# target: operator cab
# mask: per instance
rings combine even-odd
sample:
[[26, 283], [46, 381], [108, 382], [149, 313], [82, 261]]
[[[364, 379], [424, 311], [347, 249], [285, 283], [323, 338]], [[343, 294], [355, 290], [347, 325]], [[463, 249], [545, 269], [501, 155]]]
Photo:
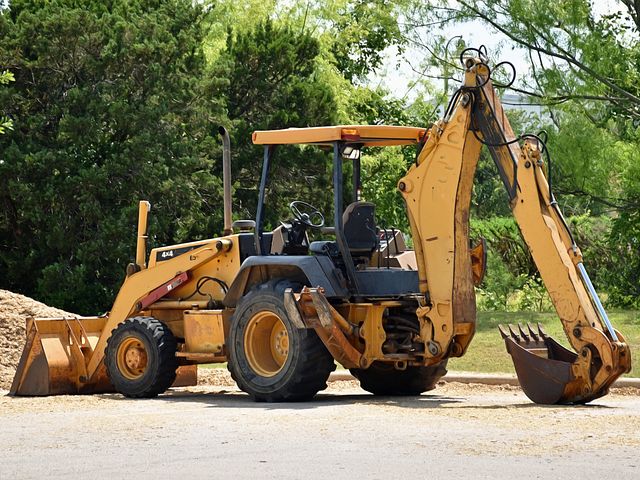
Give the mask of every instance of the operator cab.
[[[253, 132], [253, 143], [264, 145], [264, 155], [253, 241], [255, 251], [245, 257], [256, 255], [264, 257], [286, 256], [289, 265], [299, 262], [309, 265], [309, 257], [315, 258], [321, 269], [341, 279], [349, 295], [373, 297], [395, 297], [419, 293], [415, 253], [407, 248], [402, 232], [395, 228], [383, 228], [378, 223], [375, 204], [361, 200], [360, 162], [362, 147], [372, 146], [419, 145], [425, 134], [425, 129], [410, 127], [372, 126], [337, 126]], [[281, 221], [281, 225], [269, 232], [264, 230], [265, 196], [271, 165], [277, 145], [310, 144], [333, 151], [333, 226], [325, 226], [325, 212], [306, 201], [296, 200], [290, 203], [291, 218]], [[350, 200], [344, 201], [343, 163], [351, 162], [352, 178], [348, 180], [352, 187]], [[283, 260], [265, 259], [263, 263], [273, 264]], [[310, 242], [310, 237], [321, 239]]]

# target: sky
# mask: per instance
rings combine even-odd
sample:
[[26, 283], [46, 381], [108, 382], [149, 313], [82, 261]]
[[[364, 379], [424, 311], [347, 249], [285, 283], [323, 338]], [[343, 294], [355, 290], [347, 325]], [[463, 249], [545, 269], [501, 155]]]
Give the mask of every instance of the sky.
[[[383, 71], [370, 80], [372, 84], [379, 83], [388, 89], [394, 97], [401, 98], [406, 97], [410, 99], [415, 97], [419, 92], [416, 88], [411, 89], [411, 84], [420, 78], [420, 74], [415, 72], [413, 68], [418, 68], [421, 58], [426, 53], [415, 47], [407, 49], [398, 69], [397, 64], [398, 55], [396, 49], [392, 48], [387, 51], [385, 56], [387, 60]], [[504, 39], [503, 35], [490, 31], [478, 20], [446, 29], [446, 37], [451, 39], [457, 35], [462, 35], [466, 45], [477, 47], [484, 44], [489, 52], [496, 51]], [[528, 67], [523, 55], [523, 51], [504, 48], [500, 56], [500, 60], [506, 60], [512, 62], [516, 68], [517, 72], [526, 72]], [[435, 86], [441, 89], [443, 85], [441, 81], [431, 79]]]

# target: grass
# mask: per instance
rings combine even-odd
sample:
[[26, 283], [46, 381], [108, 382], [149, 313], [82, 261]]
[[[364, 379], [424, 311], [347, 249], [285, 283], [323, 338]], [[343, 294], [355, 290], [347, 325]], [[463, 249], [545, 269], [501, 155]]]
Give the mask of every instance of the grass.
[[[514, 312], [479, 312], [477, 322], [476, 333], [464, 357], [451, 359], [447, 368], [452, 371], [461, 371], [491, 373], [515, 373], [511, 359], [506, 349], [498, 330], [498, 324], [540, 323], [544, 326], [545, 332], [564, 345], [569, 346], [560, 321], [554, 313]], [[623, 334], [631, 348], [633, 370], [626, 376], [640, 377], [640, 315], [639, 311], [614, 311], [608, 313], [611, 321], [617, 330]]]

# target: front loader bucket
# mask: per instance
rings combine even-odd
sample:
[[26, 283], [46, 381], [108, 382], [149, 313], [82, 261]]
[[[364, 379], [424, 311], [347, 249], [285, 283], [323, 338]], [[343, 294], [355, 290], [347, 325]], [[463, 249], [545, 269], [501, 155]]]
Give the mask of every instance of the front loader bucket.
[[[108, 319], [107, 317], [84, 317], [86, 318], [28, 319], [26, 326], [27, 333], [25, 345], [8, 395], [35, 396], [106, 393], [115, 392], [102, 362], [93, 376], [89, 380], [86, 375], [86, 366]], [[197, 365], [181, 365], [177, 371], [173, 387], [180, 387], [197, 385]]]
[[114, 391], [102, 365], [90, 382], [84, 383], [80, 381], [85, 369], [86, 362], [85, 357], [92, 352], [106, 322], [106, 316], [95, 318], [84, 318], [28, 319], [26, 327], [27, 332], [26, 341], [9, 394], [14, 395], [37, 396], [86, 393], [98, 393]]
[[574, 376], [572, 365], [579, 358], [576, 354], [565, 348], [546, 334], [539, 324], [536, 329], [530, 325], [514, 327], [510, 324], [507, 331], [502, 325], [498, 327], [505, 342], [507, 350], [512, 357], [518, 379], [523, 391], [533, 402], [541, 404], [559, 404], [584, 403], [600, 396], [607, 392], [592, 394], [585, 396], [582, 381]]

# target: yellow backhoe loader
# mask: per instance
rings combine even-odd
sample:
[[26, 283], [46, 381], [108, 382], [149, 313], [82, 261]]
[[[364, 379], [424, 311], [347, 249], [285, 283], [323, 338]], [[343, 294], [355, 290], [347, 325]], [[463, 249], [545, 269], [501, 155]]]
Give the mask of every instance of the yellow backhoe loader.
[[[178, 380], [189, 384], [196, 364], [225, 362], [239, 387], [258, 401], [305, 401], [324, 388], [336, 361], [350, 370], [366, 391], [382, 395], [416, 395], [433, 388], [446, 371], [447, 358], [463, 356], [474, 334], [476, 317], [474, 286], [483, 278], [485, 259], [484, 244], [470, 249], [469, 208], [475, 170], [482, 146], [489, 148], [508, 193], [511, 207], [575, 353], [562, 347], [537, 327], [502, 328], [507, 349], [512, 356], [524, 392], [536, 403], [584, 403], [606, 394], [613, 381], [631, 368], [630, 350], [622, 335], [612, 327], [583, 266], [582, 257], [552, 194], [543, 140], [533, 135], [515, 137], [492, 84], [489, 67], [480, 50], [470, 50], [461, 57], [465, 70], [463, 86], [453, 95], [443, 118], [429, 128], [392, 126], [339, 126], [254, 132], [252, 142], [265, 148], [256, 219], [231, 222], [228, 136], [224, 130], [224, 233], [222, 237], [153, 249], [146, 257], [148, 203], [141, 201], [136, 261], [127, 268], [127, 275], [110, 312], [101, 318], [30, 319], [28, 323], [26, 345], [10, 392], [17, 395], [42, 395], [115, 391], [131, 397], [151, 397], [163, 392]], [[326, 227], [323, 213], [308, 203], [296, 200], [289, 205], [293, 218], [272, 231], [263, 231], [270, 166], [279, 144], [312, 144], [333, 151], [333, 226]], [[374, 204], [361, 200], [360, 155], [364, 147], [417, 145], [416, 161], [397, 185], [406, 203], [414, 249], [407, 248], [404, 235], [394, 228], [378, 228]], [[343, 163], [352, 162], [352, 179], [343, 179]], [[326, 240], [309, 242], [310, 229]], [[351, 198], [345, 201], [345, 183], [353, 187]]]

